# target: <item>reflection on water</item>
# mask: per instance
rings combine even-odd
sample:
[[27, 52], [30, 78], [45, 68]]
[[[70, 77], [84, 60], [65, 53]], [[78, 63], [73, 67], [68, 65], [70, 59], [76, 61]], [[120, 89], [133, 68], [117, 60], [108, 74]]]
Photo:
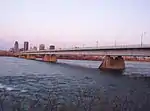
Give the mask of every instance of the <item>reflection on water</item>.
[[18, 107], [23, 110], [46, 111], [50, 110], [55, 111], [59, 109], [65, 111], [69, 110], [80, 111], [94, 111], [105, 110], [114, 111], [114, 110], [121, 111], [133, 110], [140, 111], [150, 111], [150, 77], [150, 63], [130, 62], [126, 62], [126, 68], [123, 72], [101, 71], [97, 68], [101, 62], [97, 61], [83, 61], [63, 60], [59, 60], [58, 63], [54, 64], [36, 61], [20, 59], [16, 58], [9, 58], [1, 57], [0, 60], [1, 64], [0, 65], [0, 106], [4, 106], [1, 109], [8, 111], [12, 109], [12, 108], [17, 109]]

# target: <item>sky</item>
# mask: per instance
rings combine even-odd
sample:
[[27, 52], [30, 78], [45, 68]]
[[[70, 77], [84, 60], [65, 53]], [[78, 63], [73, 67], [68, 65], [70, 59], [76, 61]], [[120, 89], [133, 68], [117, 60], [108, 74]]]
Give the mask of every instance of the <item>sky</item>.
[[53, 44], [57, 47], [72, 47], [76, 46], [81, 47], [86, 47], [95, 46], [97, 40], [99, 46], [104, 45], [114, 45], [115, 41], [117, 45], [124, 44], [140, 44], [141, 37], [142, 33], [146, 32], [142, 40], [144, 44], [150, 44], [150, 0], [0, 0], [0, 48], [6, 48], [13, 47], [14, 42], [17, 40], [22, 48], [23, 41], [29, 41], [31, 46], [37, 46], [41, 43], [48, 45]]

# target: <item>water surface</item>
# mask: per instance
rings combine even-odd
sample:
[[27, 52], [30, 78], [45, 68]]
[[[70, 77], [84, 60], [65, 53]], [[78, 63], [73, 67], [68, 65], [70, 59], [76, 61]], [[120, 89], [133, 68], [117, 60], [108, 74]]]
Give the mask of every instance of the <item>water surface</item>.
[[[50, 96], [53, 96], [50, 98], [59, 98], [59, 103], [63, 103], [68, 105], [70, 102], [74, 107], [78, 107], [76, 111], [97, 111], [101, 110], [118, 111], [149, 111], [150, 109], [150, 63], [142, 62], [126, 62], [126, 68], [123, 73], [119, 72], [101, 71], [97, 69], [101, 62], [99, 61], [63, 60], [58, 60], [58, 63], [49, 63], [31, 60], [27, 60], [23, 59], [7, 57], [0, 57], [0, 100], [3, 100], [4, 97], [7, 98], [4, 102], [4, 106], [10, 106], [3, 109], [8, 110], [14, 106], [12, 100], [14, 99], [22, 102], [25, 105], [19, 107], [25, 108], [22, 110], [29, 110], [29, 107], [33, 101], [37, 104], [37, 100], [39, 100], [38, 105], [32, 107], [34, 111], [37, 106], [39, 110], [44, 110], [45, 106], [43, 105], [46, 104], [48, 100], [46, 99]], [[76, 104], [79, 100], [82, 105]], [[55, 108], [54, 107], [54, 111], [59, 109]], [[91, 104], [91, 101], [93, 101], [94, 104]], [[4, 96], [6, 92], [8, 95]], [[78, 96], [80, 98], [78, 101]], [[16, 101], [17, 106], [19, 106]]]

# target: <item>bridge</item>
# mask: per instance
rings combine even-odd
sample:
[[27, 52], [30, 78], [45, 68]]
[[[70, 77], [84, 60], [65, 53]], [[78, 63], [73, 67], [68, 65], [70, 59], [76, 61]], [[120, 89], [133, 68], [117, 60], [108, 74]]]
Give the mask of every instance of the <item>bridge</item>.
[[36, 55], [41, 55], [43, 57], [43, 61], [52, 62], [56, 62], [57, 60], [56, 54], [57, 55], [89, 55], [104, 56], [104, 58], [101, 65], [98, 67], [101, 69], [108, 69], [121, 70], [125, 69], [125, 64], [124, 60], [122, 56], [135, 56], [150, 57], [150, 45], [142, 45], [144, 46], [136, 45], [130, 45], [126, 46], [113, 46], [93, 47], [75, 48], [61, 49], [49, 50], [31, 51], [27, 51], [19, 53], [19, 57], [21, 57], [29, 59], [36, 59]]

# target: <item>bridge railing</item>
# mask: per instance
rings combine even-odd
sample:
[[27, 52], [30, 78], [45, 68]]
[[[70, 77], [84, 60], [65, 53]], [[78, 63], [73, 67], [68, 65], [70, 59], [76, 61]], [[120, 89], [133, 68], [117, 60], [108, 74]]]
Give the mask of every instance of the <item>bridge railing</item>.
[[123, 48], [144, 48], [149, 47], [150, 49], [150, 44], [144, 44], [142, 45], [138, 44], [136, 45], [119, 45], [113, 46], [115, 45], [111, 46], [106, 46], [92, 47], [82, 47], [70, 48], [56, 49], [54, 50], [76, 50], [89, 49], [110, 49]]
[[[59, 50], [57, 51], [64, 50], [84, 50], [88, 49], [86, 50], [91, 49], [112, 49], [125, 48], [150, 48], [150, 44], [146, 44], [140, 45], [142, 44], [138, 44], [134, 45], [119, 45], [113, 46], [115, 45], [111, 46], [106, 46], [92, 47], [82, 47], [68, 48], [60, 48], [62, 49], [58, 48], [54, 50], [46, 49], [48, 50], [40, 50], [41, 52], [44, 51], [54, 51]], [[28, 51], [24, 51], [27, 52], [40, 52], [38, 51], [33, 51], [35, 50], [31, 51], [30, 50]]]

